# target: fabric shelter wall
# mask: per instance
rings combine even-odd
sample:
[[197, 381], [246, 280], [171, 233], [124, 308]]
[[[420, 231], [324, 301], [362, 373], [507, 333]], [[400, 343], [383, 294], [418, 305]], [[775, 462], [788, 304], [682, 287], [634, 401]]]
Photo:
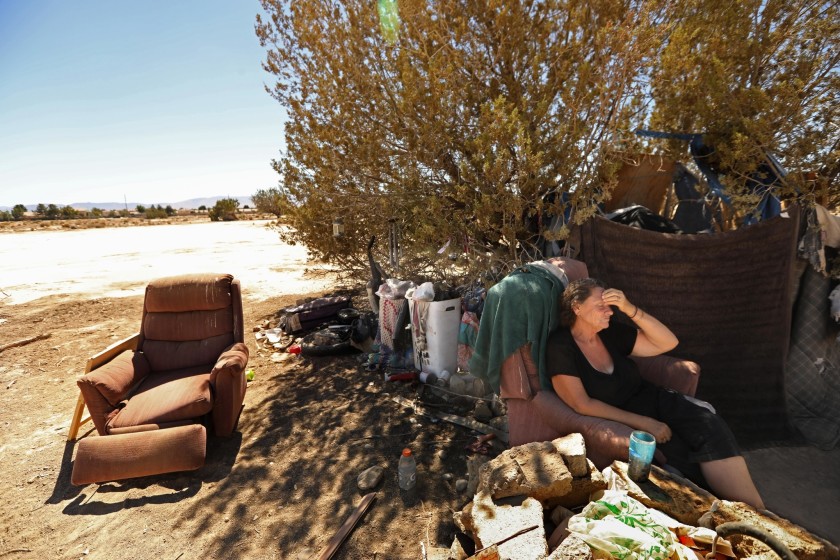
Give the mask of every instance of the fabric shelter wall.
[[680, 235], [639, 230], [600, 218], [591, 219], [581, 227], [581, 250], [579, 258], [586, 263], [592, 276], [624, 291], [630, 300], [669, 326], [681, 341], [671, 354], [698, 362], [703, 372], [697, 392], [699, 398], [712, 402], [731, 427], [742, 445], [747, 446], [788, 438], [790, 434], [785, 399], [784, 373], [790, 335], [792, 270], [799, 228], [799, 212], [793, 208], [787, 217], [778, 217], [738, 230], [714, 234]]

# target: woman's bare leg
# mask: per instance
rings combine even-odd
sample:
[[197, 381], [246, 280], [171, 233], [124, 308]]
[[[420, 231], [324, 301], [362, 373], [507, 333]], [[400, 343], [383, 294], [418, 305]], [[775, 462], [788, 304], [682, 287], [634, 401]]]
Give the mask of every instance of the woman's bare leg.
[[757, 509], [765, 509], [764, 504], [752, 479], [745, 460], [741, 455], [724, 459], [700, 463], [701, 470], [709, 486], [719, 498], [747, 503]]

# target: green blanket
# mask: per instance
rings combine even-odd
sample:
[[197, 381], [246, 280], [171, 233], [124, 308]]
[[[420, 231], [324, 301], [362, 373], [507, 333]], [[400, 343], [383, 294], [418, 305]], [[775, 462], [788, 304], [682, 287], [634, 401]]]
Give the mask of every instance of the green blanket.
[[544, 349], [549, 333], [559, 325], [559, 299], [564, 289], [561, 280], [543, 268], [526, 264], [512, 272], [501, 281], [488, 290], [473, 354], [469, 362], [470, 373], [482, 378], [498, 393], [500, 385], [500, 370], [505, 359], [525, 344], [531, 343], [532, 356], [538, 368], [542, 388], [551, 389], [551, 384], [545, 372]]

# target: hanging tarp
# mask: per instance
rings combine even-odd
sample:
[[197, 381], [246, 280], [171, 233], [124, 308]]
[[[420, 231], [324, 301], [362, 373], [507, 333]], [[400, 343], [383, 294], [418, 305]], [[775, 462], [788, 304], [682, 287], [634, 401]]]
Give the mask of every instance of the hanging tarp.
[[729, 423], [742, 445], [750, 445], [788, 438], [790, 433], [785, 401], [784, 370], [790, 336], [792, 269], [799, 227], [799, 211], [791, 210], [786, 217], [776, 217], [742, 229], [717, 234], [677, 235], [635, 229], [600, 218], [591, 219], [581, 227], [581, 250], [579, 258], [586, 263], [591, 275], [625, 291], [631, 301], [650, 312], [673, 330], [681, 341], [673, 354], [699, 362], [703, 371], [697, 392], [700, 398], [711, 402]]

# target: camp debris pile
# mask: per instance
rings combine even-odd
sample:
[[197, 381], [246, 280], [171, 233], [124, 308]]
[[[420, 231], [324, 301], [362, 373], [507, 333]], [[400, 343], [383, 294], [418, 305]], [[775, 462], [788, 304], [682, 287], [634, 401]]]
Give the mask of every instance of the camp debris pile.
[[783, 543], [799, 560], [838, 560], [840, 555], [837, 547], [800, 527], [767, 511], [758, 511], [743, 503], [719, 500], [687, 480], [654, 466], [648, 481], [636, 484], [627, 477], [627, 464], [617, 461], [600, 472], [588, 459], [581, 434], [573, 434], [548, 442], [531, 443], [509, 449], [480, 467], [475, 497], [461, 511], [454, 514], [455, 523], [463, 534], [456, 538], [449, 549], [437, 548], [425, 552], [429, 560], [458, 559], [578, 559], [618, 557], [631, 559], [668, 558], [675, 560], [704, 559], [714, 544], [717, 559], [760, 557], [776, 557], [763, 540], [739, 534], [716, 540], [714, 529], [725, 523], [737, 522], [753, 527]]

